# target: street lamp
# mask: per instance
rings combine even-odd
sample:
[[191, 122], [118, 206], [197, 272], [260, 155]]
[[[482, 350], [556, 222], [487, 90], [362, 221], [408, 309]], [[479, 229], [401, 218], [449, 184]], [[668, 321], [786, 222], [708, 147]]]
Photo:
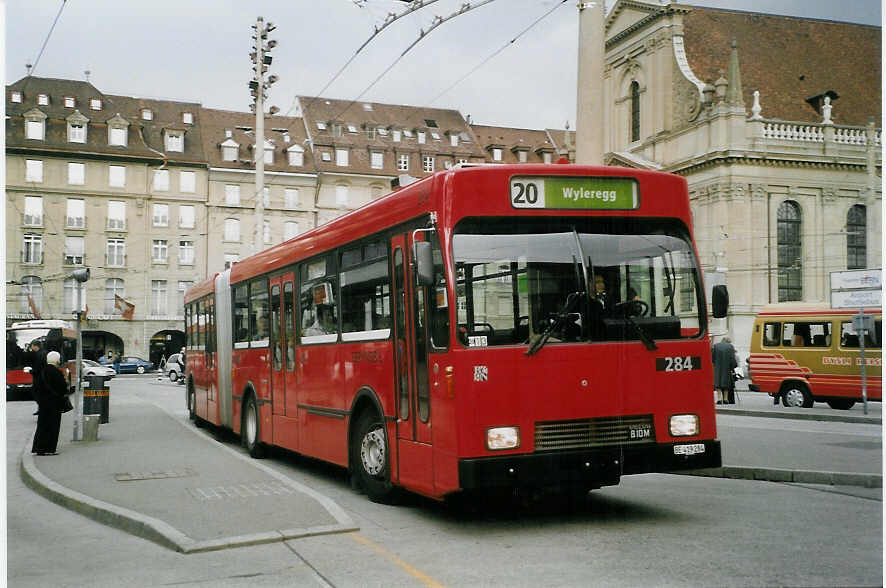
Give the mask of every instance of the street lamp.
[[76, 300], [74, 314], [76, 321], [76, 361], [75, 374], [76, 380], [74, 409], [73, 437], [73, 441], [81, 441], [83, 428], [81, 367], [82, 369], [82, 347], [81, 324], [83, 302], [81, 299], [81, 289], [80, 285], [88, 281], [90, 277], [90, 270], [88, 267], [72, 271], [71, 276], [77, 284], [75, 284]]

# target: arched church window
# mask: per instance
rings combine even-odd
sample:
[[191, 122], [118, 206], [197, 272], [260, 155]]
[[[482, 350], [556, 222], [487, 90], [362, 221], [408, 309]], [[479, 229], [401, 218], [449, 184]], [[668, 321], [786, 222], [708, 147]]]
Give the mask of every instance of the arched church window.
[[847, 214], [846, 228], [847, 234], [847, 269], [864, 269], [867, 263], [866, 256], [866, 207], [863, 205], [854, 205], [849, 210]]
[[630, 122], [631, 126], [631, 142], [635, 142], [640, 140], [640, 98], [639, 85], [637, 81], [633, 81], [630, 86], [631, 98], [631, 118]]
[[802, 281], [803, 277], [802, 258], [802, 243], [801, 239], [802, 227], [801, 208], [795, 201], [784, 201], [779, 207], [777, 214], [778, 290], [778, 301], [797, 301], [802, 300]]

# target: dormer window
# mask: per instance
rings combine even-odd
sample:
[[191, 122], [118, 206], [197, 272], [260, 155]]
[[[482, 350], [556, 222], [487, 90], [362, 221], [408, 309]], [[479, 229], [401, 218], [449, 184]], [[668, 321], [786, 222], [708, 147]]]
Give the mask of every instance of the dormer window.
[[376, 127], [372, 126], [367, 126], [366, 129], [367, 139], [372, 140], [376, 139]]
[[357, 127], [353, 124], [347, 124], [348, 132], [353, 133], [357, 133], [358, 131]]
[[48, 116], [36, 108], [29, 111], [24, 114], [26, 139], [38, 140], [43, 141], [45, 138], [45, 121]]
[[404, 129], [403, 131], [403, 135], [408, 138], [414, 137], [412, 131], [408, 129]]
[[184, 124], [193, 124], [193, 113], [189, 112], [183, 112], [182, 115], [182, 120]]
[[381, 136], [387, 136], [388, 134], [388, 129], [384, 127], [380, 126], [377, 129], [378, 134]]
[[431, 135], [434, 140], [438, 140], [439, 141], [441, 137], [440, 137], [439, 133], [435, 132], [436, 131], [431, 131]]
[[128, 129], [129, 123], [118, 112], [114, 117], [108, 120], [108, 144], [114, 146], [119, 146], [126, 147], [128, 143]]
[[326, 122], [318, 121], [316, 123], [318, 130], [326, 130], [327, 128]]
[[66, 118], [67, 124], [67, 138], [68, 142], [77, 143], [86, 143], [87, 137], [87, 128], [88, 119], [77, 110], [75, 110], [71, 115]]
[[373, 111], [373, 107], [372, 104], [366, 103], [363, 104], [363, 109], [366, 111]]
[[94, 110], [98, 111], [102, 109], [102, 102], [100, 99], [92, 98], [94, 99], [90, 99], [90, 107], [93, 111]]
[[327, 151], [322, 151], [321, 156], [322, 161], [326, 162], [330, 162], [332, 158], [331, 157], [331, 153]]
[[432, 128], [437, 128], [438, 126], [435, 120], [433, 119], [425, 119], [425, 123], [427, 127]]
[[392, 140], [395, 142], [400, 142], [402, 133], [400, 130], [393, 130], [392, 133]]
[[239, 151], [239, 144], [229, 137], [227, 140], [221, 143], [222, 155], [222, 159], [225, 161], [235, 161], [238, 159]]
[[426, 142], [426, 133], [423, 131], [418, 131], [417, 134], [417, 140], [419, 144], [425, 144]]
[[299, 145], [292, 145], [288, 150], [288, 157], [290, 166], [304, 166], [304, 149]]
[[264, 144], [263, 155], [263, 159], [265, 164], [272, 165], [274, 162], [274, 154], [275, 146], [273, 142], [269, 140], [265, 140]]
[[67, 108], [75, 108], [76, 104], [76, 101], [74, 97], [73, 97], [68, 96], [64, 97], [64, 107]]
[[501, 161], [502, 159], [502, 149], [500, 148], [493, 148], [492, 151], [492, 157], [494, 161]]
[[21, 103], [22, 101], [22, 93], [19, 91], [12, 91], [10, 94], [10, 98], [11, 102], [16, 103]]
[[147, 121], [153, 120], [153, 113], [151, 109], [147, 108], [143, 108], [141, 111], [141, 116], [142, 120], [146, 120]]
[[37, 104], [40, 105], [48, 106], [49, 104], [49, 96], [46, 94], [38, 94], [37, 99]]
[[165, 148], [166, 151], [177, 152], [183, 152], [184, 140], [184, 131], [178, 130], [166, 129], [164, 138]]

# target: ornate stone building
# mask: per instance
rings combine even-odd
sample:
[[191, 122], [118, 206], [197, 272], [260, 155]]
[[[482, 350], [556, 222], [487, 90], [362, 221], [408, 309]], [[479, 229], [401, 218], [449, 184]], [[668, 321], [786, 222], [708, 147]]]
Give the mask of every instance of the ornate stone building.
[[712, 334], [730, 333], [739, 351], [747, 351], [753, 315], [766, 303], [795, 300], [830, 303], [829, 273], [836, 270], [881, 267], [881, 138], [871, 121], [881, 119], [881, 31], [879, 27], [696, 7], [668, 2], [618, 0], [606, 17], [605, 90], [607, 163], [661, 170], [685, 176], [688, 180], [698, 247], [708, 292], [713, 284], [726, 283], [730, 291], [730, 317], [712, 324]]

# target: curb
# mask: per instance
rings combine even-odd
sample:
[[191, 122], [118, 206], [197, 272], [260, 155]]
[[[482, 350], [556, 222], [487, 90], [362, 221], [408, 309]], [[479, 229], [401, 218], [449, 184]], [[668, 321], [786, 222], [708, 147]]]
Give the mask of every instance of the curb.
[[869, 488], [882, 488], [882, 475], [857, 473], [781, 469], [738, 466], [721, 466], [723, 467], [677, 472], [686, 475], [710, 477], [792, 483], [799, 483], [850, 486], [857, 486]]
[[756, 417], [819, 421], [839, 422], [882, 425], [882, 418], [866, 416], [854, 416], [835, 414], [809, 413], [793, 412], [782, 412], [747, 409], [725, 408], [716, 408], [716, 414], [721, 414], [739, 416], [752, 416]]

